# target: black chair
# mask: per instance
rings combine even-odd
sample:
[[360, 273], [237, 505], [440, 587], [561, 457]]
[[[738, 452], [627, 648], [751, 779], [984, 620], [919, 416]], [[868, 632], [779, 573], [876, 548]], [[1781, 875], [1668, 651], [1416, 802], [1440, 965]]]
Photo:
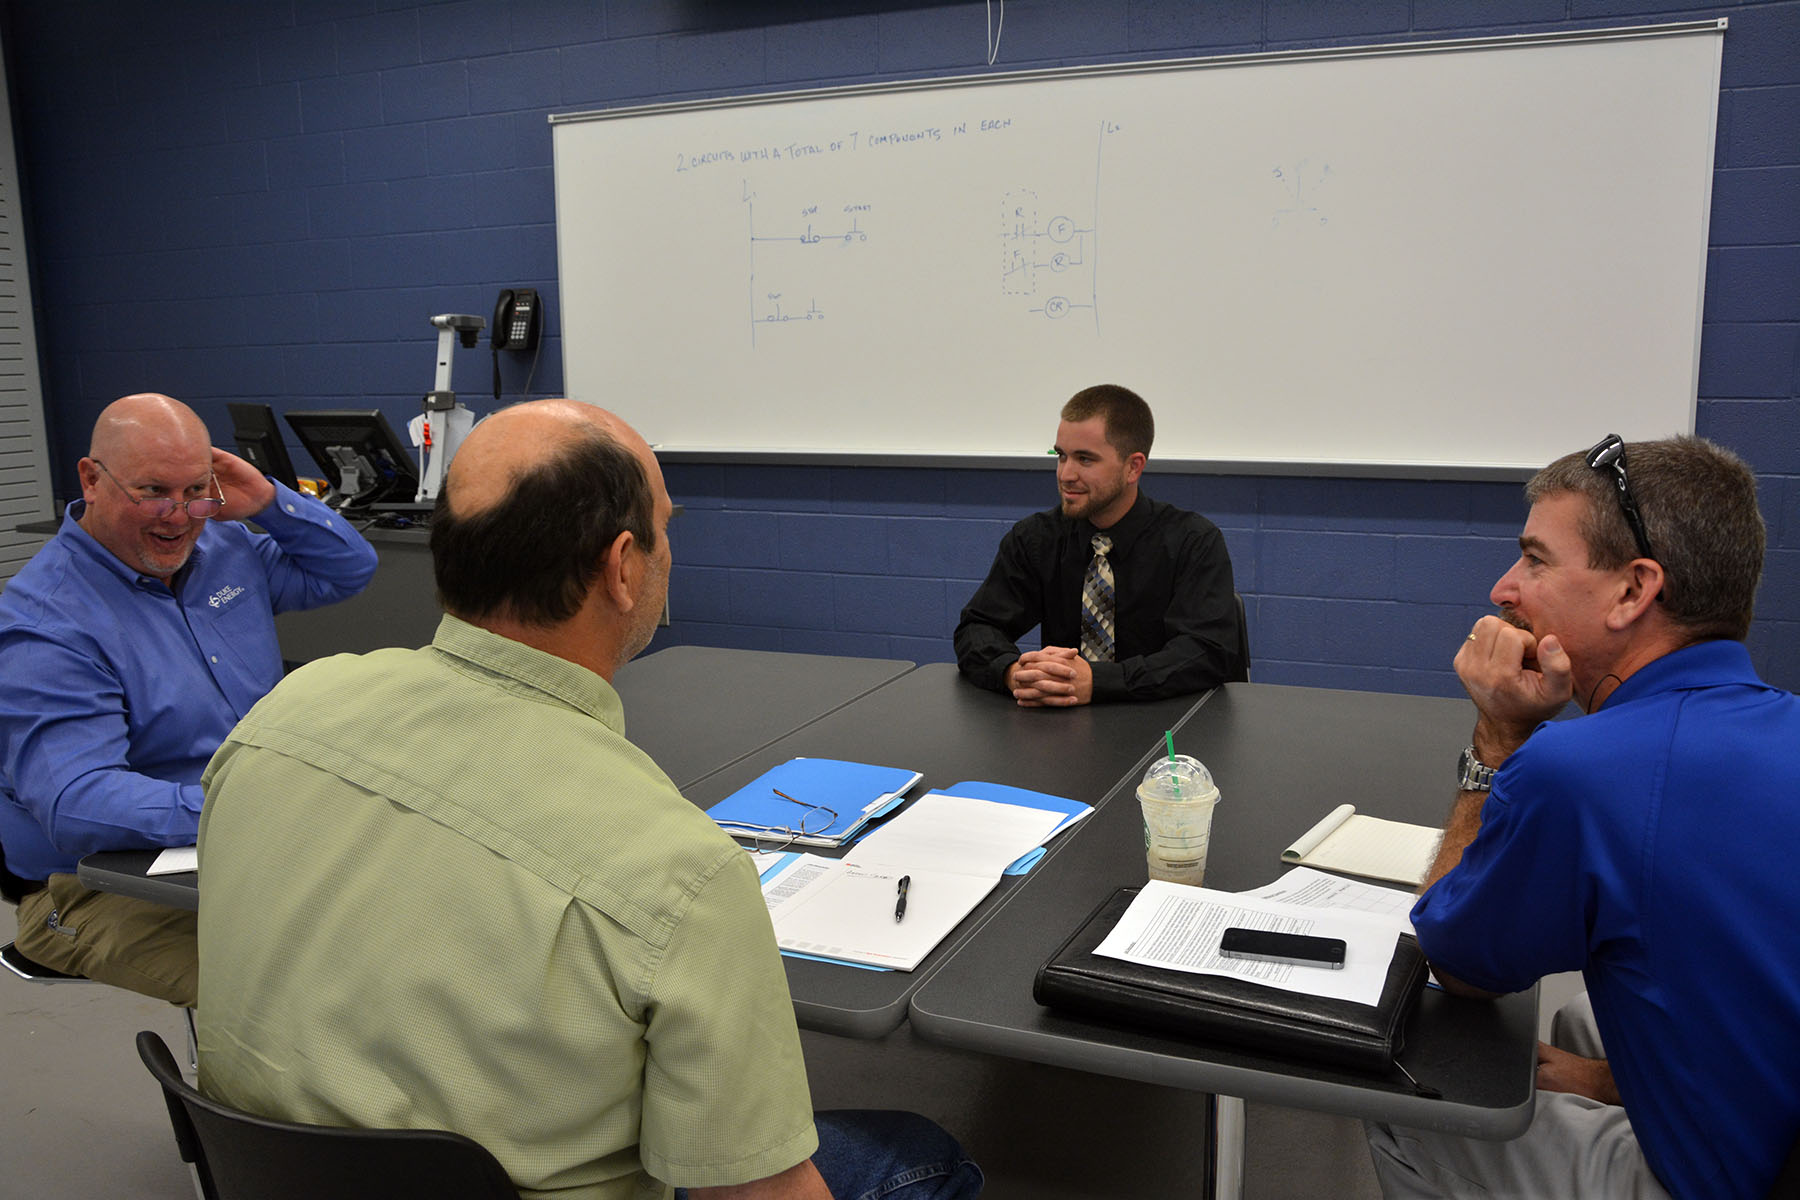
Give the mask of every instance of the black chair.
[[135, 1038], [140, 1056], [163, 1089], [180, 1155], [192, 1167], [203, 1200], [420, 1200], [518, 1200], [518, 1195], [504, 1169], [486, 1149], [471, 1139], [445, 1131], [348, 1129], [290, 1123], [247, 1114], [207, 1098], [183, 1080], [165, 1043], [154, 1032], [142, 1031]]
[[1247, 682], [1250, 677], [1250, 646], [1245, 603], [1241, 594], [1234, 593], [1239, 625], [1238, 651], [1241, 659], [1241, 675], [1229, 682]]
[[67, 974], [40, 964], [19, 951], [14, 943], [9, 942], [0, 947], [0, 965], [20, 978], [37, 983], [82, 983], [93, 982], [84, 976]]
[[1800, 1200], [1800, 1137], [1790, 1147], [1789, 1153], [1773, 1185], [1768, 1193], [1768, 1200]]

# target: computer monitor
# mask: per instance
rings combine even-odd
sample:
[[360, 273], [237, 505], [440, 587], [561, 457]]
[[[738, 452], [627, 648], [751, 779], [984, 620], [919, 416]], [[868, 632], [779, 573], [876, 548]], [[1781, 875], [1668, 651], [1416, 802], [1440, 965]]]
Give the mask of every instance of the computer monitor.
[[238, 454], [263, 473], [291, 488], [297, 488], [297, 478], [285, 445], [283, 432], [272, 408], [264, 404], [231, 402], [227, 406], [233, 425], [233, 438]]
[[418, 473], [411, 454], [379, 410], [320, 410], [288, 412], [285, 419], [332, 484], [335, 505], [356, 509], [413, 504], [418, 490]]

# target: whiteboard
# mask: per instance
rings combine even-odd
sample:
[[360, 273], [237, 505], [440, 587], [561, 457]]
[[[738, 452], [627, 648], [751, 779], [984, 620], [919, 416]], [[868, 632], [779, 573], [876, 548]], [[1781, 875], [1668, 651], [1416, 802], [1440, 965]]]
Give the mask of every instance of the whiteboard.
[[664, 451], [984, 460], [1044, 454], [1062, 401], [1090, 383], [1119, 382], [1144, 394], [1158, 417], [1153, 459], [1249, 469], [1272, 464], [1468, 469], [1532, 467], [1614, 431], [1629, 439], [1692, 432], [1723, 20], [1670, 26], [1012, 74], [552, 116], [564, 365], [568, 395], [616, 410]]

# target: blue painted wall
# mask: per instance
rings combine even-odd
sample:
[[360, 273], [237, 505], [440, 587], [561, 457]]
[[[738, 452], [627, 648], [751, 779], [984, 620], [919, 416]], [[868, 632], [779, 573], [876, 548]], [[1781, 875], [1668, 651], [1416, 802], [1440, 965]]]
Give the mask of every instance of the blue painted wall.
[[[434, 362], [433, 312], [489, 313], [497, 287], [535, 285], [549, 295], [547, 334], [530, 395], [561, 389], [549, 113], [636, 103], [985, 70], [985, 5], [894, 0], [459, 0], [4, 0], [4, 20], [39, 298], [53, 456], [64, 495], [98, 409], [127, 391], [159, 389], [193, 402], [223, 440], [226, 400], [262, 399], [279, 409], [379, 404], [397, 426], [414, 413]], [[1751, 646], [1766, 677], [1800, 688], [1800, 1], [1686, 6], [1650, 0], [1036, 0], [1008, 3], [997, 69], [1727, 17], [1697, 427], [1747, 457], [1760, 473], [1772, 546]], [[675, 526], [674, 641], [944, 660], [955, 618], [1008, 522], [1053, 500], [1050, 472], [672, 464], [670, 490], [688, 510]], [[1458, 695], [1447, 661], [1511, 554], [1524, 508], [1515, 484], [1151, 475], [1152, 494], [1205, 511], [1225, 530], [1249, 606], [1256, 677], [1264, 681]], [[486, 345], [458, 355], [456, 389], [486, 412]], [[503, 363], [508, 399], [522, 393], [532, 364]], [[1577, 449], [1605, 432], [1573, 424], [1566, 441]], [[1045, 396], [1045, 439], [1063, 396]]]

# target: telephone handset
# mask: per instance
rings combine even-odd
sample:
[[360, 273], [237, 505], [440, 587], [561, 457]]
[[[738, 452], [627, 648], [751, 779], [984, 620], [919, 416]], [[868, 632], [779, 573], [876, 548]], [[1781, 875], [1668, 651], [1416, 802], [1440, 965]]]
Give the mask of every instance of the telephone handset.
[[537, 289], [520, 288], [516, 289], [502, 289], [499, 294], [491, 327], [492, 349], [529, 352], [537, 348], [541, 324], [541, 309]]

